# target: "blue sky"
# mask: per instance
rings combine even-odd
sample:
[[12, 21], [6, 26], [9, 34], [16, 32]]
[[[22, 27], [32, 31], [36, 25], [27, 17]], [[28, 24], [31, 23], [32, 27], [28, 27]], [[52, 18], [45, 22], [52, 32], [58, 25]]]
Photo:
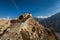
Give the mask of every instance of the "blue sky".
[[33, 16], [47, 16], [52, 15], [58, 12], [60, 12], [60, 0], [0, 0], [0, 17], [5, 17], [9, 16], [15, 18], [22, 14], [25, 14], [23, 13], [27, 12], [27, 10], [32, 13]]

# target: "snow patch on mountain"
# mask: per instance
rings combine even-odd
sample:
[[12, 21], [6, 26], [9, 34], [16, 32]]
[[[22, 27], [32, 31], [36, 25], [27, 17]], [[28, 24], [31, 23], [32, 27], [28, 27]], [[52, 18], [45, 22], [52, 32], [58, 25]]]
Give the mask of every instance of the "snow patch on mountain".
[[47, 18], [51, 16], [49, 16], [36, 16], [36, 18]]

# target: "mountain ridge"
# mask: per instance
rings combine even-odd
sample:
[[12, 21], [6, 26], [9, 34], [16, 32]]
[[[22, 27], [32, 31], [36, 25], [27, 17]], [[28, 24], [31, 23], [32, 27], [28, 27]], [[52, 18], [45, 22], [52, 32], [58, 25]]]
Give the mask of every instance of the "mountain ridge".
[[60, 26], [59, 28], [60, 20], [60, 12], [56, 13], [57, 14], [50, 16], [52, 17], [48, 17], [48, 18], [41, 21], [40, 21], [42, 24], [43, 25], [46, 27], [52, 27], [55, 31], [60, 32], [60, 28], [59, 30]]
[[[58, 40], [58, 39], [54, 31], [50, 28], [46, 28], [42, 25], [40, 24], [42, 23], [37, 22], [32, 16], [29, 12], [28, 14], [24, 14], [18, 17], [17, 19], [13, 20], [9, 20], [7, 24], [5, 25], [7, 26], [2, 25], [4, 26], [0, 28], [0, 39], [3, 40], [11, 40], [9, 39], [14, 40]], [[1, 26], [1, 25], [0, 24], [0, 26]]]

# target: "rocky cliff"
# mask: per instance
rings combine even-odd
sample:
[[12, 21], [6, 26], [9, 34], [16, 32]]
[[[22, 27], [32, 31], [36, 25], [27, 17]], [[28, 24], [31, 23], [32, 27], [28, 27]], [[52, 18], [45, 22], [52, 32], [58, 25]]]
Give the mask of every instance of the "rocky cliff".
[[[46, 28], [40, 24], [36, 21], [34, 19], [31, 14], [24, 14], [20, 16], [15, 20], [8, 20], [4, 25], [0, 25], [0, 40], [58, 40], [56, 35], [54, 31], [50, 28]], [[3, 21], [3, 23], [4, 23], [4, 22]], [[0, 24], [1, 24], [1, 23], [0, 22]]]

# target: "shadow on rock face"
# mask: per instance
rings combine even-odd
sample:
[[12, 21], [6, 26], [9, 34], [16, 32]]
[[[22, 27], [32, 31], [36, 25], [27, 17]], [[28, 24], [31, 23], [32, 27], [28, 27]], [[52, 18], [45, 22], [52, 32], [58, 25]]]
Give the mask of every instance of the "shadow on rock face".
[[23, 40], [30, 40], [30, 36], [28, 31], [23, 31], [19, 32], [21, 33]]

